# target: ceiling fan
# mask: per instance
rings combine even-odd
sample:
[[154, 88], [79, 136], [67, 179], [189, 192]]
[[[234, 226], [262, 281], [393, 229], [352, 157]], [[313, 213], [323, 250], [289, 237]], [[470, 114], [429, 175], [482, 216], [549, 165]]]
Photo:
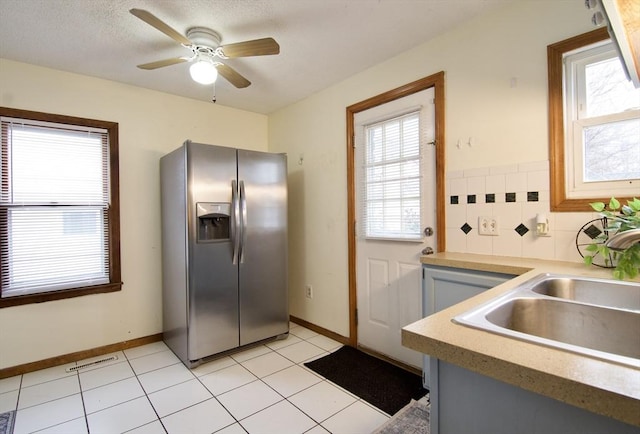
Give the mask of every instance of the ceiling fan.
[[279, 54], [280, 48], [278, 43], [272, 38], [264, 38], [220, 46], [221, 38], [218, 33], [210, 29], [202, 27], [194, 27], [188, 30], [185, 37], [149, 12], [141, 9], [131, 9], [130, 13], [162, 32], [192, 52], [190, 56], [178, 57], [137, 65], [139, 69], [151, 70], [190, 61], [190, 73], [193, 80], [201, 84], [212, 84], [216, 81], [218, 73], [237, 88], [246, 88], [252, 83], [229, 66], [216, 60], [232, 58]]

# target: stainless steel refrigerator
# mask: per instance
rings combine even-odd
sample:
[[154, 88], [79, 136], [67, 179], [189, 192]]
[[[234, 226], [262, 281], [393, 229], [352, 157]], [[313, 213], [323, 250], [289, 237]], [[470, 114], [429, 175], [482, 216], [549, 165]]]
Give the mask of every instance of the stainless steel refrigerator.
[[163, 340], [188, 367], [193, 367], [212, 356], [247, 345], [269, 339], [288, 336], [289, 326], [287, 271], [287, 178], [286, 155], [251, 151], [196, 143], [187, 140], [181, 147], [161, 158], [163, 314]]

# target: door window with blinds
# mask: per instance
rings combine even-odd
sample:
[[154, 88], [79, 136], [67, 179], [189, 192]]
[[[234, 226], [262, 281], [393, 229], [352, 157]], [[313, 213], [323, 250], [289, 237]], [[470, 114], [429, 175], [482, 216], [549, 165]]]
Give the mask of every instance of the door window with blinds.
[[[117, 157], [117, 141], [109, 135], [117, 134], [117, 124], [107, 123], [107, 128], [91, 126], [102, 121], [89, 122], [83, 125], [81, 119], [71, 118], [75, 123], [50, 122], [26, 117], [1, 116], [2, 141], [1, 154], [0, 229], [2, 233], [0, 249], [0, 279], [2, 287], [2, 299], [54, 292], [83, 290], [118, 290], [120, 285], [119, 255], [118, 222], [117, 198], [117, 170], [113, 171], [112, 159]], [[42, 119], [48, 116], [31, 116]]]
[[361, 158], [362, 166], [361, 199], [360, 234], [366, 238], [418, 241], [422, 239], [421, 222], [422, 199], [421, 194], [421, 166], [422, 156], [420, 138], [420, 112], [419, 110], [364, 126], [364, 144]]

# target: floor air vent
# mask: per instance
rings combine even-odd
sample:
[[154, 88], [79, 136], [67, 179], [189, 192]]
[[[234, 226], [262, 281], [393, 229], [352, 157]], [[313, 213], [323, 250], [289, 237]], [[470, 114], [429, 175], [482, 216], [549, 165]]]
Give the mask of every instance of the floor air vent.
[[115, 361], [118, 360], [118, 357], [114, 355], [90, 362], [84, 363], [83, 364], [67, 368], [65, 372], [74, 372], [81, 369], [106, 363], [107, 362]]

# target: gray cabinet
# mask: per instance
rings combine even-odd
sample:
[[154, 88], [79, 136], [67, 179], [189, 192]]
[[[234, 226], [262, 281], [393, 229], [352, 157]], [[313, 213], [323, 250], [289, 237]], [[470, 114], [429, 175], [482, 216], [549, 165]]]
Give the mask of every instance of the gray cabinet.
[[[514, 277], [515, 275], [462, 269], [428, 265], [423, 265], [423, 318], [472, 297], [486, 290], [494, 287]], [[423, 383], [425, 388], [430, 388], [432, 376], [430, 366], [430, 357], [425, 355], [423, 366]]]
[[628, 434], [638, 434], [639, 428], [565, 403], [482, 375], [437, 359], [431, 359], [432, 367], [437, 367], [437, 374], [433, 379], [435, 384], [430, 393], [431, 404], [430, 419], [430, 434], [514, 434], [583, 434], [587, 433]]
[[[482, 375], [425, 355], [423, 369], [423, 383], [430, 391], [431, 408], [429, 421], [431, 434], [512, 434], [575, 434], [587, 432], [625, 434], [638, 433], [638, 428], [561, 402]], [[427, 316], [451, 306], [511, 279], [514, 275], [428, 265], [423, 265], [423, 317]]]

